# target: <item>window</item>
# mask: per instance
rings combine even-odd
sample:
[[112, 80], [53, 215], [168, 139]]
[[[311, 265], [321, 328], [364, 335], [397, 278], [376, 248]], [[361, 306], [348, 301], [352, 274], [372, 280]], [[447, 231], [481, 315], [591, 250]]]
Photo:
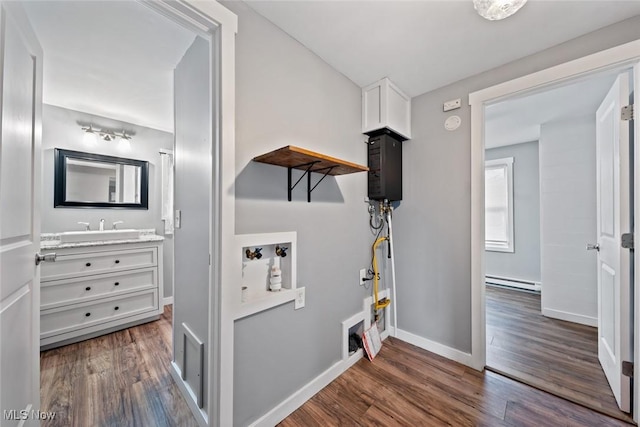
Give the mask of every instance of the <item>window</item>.
[[513, 157], [486, 161], [485, 165], [485, 249], [489, 251], [514, 252], [513, 199]]

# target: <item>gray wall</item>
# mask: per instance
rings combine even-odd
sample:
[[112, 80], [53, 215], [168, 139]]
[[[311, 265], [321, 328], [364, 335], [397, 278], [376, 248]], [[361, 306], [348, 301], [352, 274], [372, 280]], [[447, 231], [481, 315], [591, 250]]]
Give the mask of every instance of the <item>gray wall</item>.
[[596, 197], [596, 129], [595, 114], [585, 117], [542, 124], [539, 143], [540, 163], [541, 235], [542, 255], [541, 265], [542, 283], [542, 313], [554, 317], [572, 315], [575, 320], [591, 319], [592, 325], [597, 319], [597, 259], [595, 251], [585, 251], [586, 244], [597, 242]]
[[485, 159], [490, 160], [509, 157], [514, 157], [513, 171], [514, 225], [514, 253], [505, 252], [485, 251], [485, 259], [486, 275], [511, 278], [529, 281], [540, 281], [540, 206], [539, 181], [538, 141], [524, 143], [485, 150]]
[[[361, 130], [360, 89], [300, 44], [240, 2], [225, 2], [226, 6], [239, 16], [239, 30], [236, 40], [236, 121], [236, 230], [238, 234], [283, 231], [298, 231], [298, 286], [306, 286], [306, 308], [294, 311], [292, 302], [240, 320], [235, 323], [234, 374], [234, 423], [242, 427], [261, 416], [341, 359], [341, 321], [362, 310], [362, 303], [367, 291], [358, 284], [358, 270], [370, 265], [370, 247], [373, 237], [369, 232], [366, 205], [363, 201], [367, 190], [365, 173], [326, 178], [314, 191], [311, 204], [306, 202], [306, 182], [302, 182], [293, 192], [294, 201], [287, 202], [287, 170], [281, 167], [251, 162], [253, 157], [290, 144], [361, 164], [366, 164], [366, 147]], [[320, 177], [314, 173], [314, 182]]]
[[[42, 187], [43, 199], [41, 220], [43, 233], [58, 232], [84, 229], [77, 222], [90, 222], [92, 229], [97, 230], [100, 219], [105, 219], [106, 227], [110, 227], [113, 221], [123, 220], [122, 228], [155, 228], [158, 234], [164, 235], [164, 224], [161, 219], [161, 195], [160, 148], [173, 149], [173, 135], [169, 133], [50, 105], [44, 105], [43, 111], [42, 164]], [[54, 148], [60, 148], [149, 161], [149, 210], [54, 208]], [[135, 134], [131, 140], [131, 151], [125, 154], [117, 149], [117, 142], [108, 143], [99, 139], [96, 147], [88, 148], [83, 144], [83, 133], [78, 123], [93, 123], [97, 128], [105, 127], [111, 129], [124, 129]], [[164, 241], [164, 297], [172, 296], [173, 239], [169, 236]]]
[[[640, 38], [640, 16], [630, 19], [538, 53], [414, 98], [412, 102], [412, 123], [413, 139], [404, 143], [404, 200], [394, 215], [394, 237], [396, 241], [398, 304], [398, 328], [465, 352], [471, 351], [471, 311], [470, 234], [471, 190], [470, 167], [470, 109], [467, 102], [469, 93], [611, 47]], [[442, 124], [449, 114], [442, 112], [443, 101], [463, 97], [463, 107], [454, 113], [462, 117], [462, 126], [454, 132], [447, 132]]]

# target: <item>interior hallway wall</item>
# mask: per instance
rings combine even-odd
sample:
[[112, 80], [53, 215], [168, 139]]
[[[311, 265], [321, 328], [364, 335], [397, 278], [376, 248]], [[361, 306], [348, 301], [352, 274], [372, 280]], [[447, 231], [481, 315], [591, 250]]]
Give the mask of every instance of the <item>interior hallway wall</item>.
[[596, 181], [596, 122], [594, 115], [552, 122], [541, 125], [539, 150], [540, 158], [541, 242], [542, 249], [541, 270], [543, 285], [541, 299], [542, 313], [547, 316], [597, 326], [597, 255], [595, 251], [586, 251], [586, 244], [597, 242]]
[[[367, 206], [363, 201], [367, 193], [366, 174], [362, 173], [327, 178], [313, 191], [311, 204], [306, 201], [306, 178], [293, 191], [293, 202], [287, 202], [287, 168], [251, 162], [253, 157], [287, 145], [294, 145], [353, 162], [366, 165], [366, 138], [361, 133], [361, 89], [313, 53], [241, 2], [224, 2], [225, 6], [238, 15], [239, 29], [236, 39], [236, 228], [237, 234], [296, 231], [298, 242], [298, 287], [306, 286], [306, 308], [295, 311], [291, 302], [237, 321], [235, 325], [234, 370], [234, 425], [247, 426], [340, 360], [342, 340], [341, 321], [362, 310], [363, 298], [370, 292], [358, 284], [358, 271], [371, 263], [370, 248], [373, 237], [369, 232]], [[315, 182], [321, 177], [315, 173], [311, 179]], [[301, 175], [296, 170], [294, 180]]]
[[[398, 287], [398, 328], [465, 353], [471, 352], [471, 242], [470, 109], [467, 102], [469, 93], [640, 38], [640, 17], [634, 17], [532, 55], [416, 97], [412, 99], [412, 125], [413, 139], [404, 143], [403, 164], [404, 199], [394, 216], [394, 233], [397, 260], [396, 264]], [[452, 133], [444, 129], [443, 122], [452, 113], [442, 113], [442, 102], [459, 97], [463, 99], [462, 108], [454, 112], [462, 118], [462, 125]]]

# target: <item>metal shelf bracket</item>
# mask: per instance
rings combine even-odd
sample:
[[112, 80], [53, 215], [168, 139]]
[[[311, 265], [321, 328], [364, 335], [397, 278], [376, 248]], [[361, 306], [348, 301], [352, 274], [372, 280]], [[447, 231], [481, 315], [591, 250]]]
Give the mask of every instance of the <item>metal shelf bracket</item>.
[[[300, 182], [306, 175], [307, 179], [307, 202], [311, 202], [311, 194], [314, 189], [326, 178], [337, 165], [332, 166], [315, 170], [311, 170], [315, 164], [319, 163], [319, 161], [316, 161], [304, 164], [293, 167], [288, 167], [288, 201], [292, 201], [292, 191]], [[297, 168], [301, 168], [306, 167], [305, 171], [299, 179], [292, 185], [292, 169]], [[315, 172], [326, 171], [321, 178], [311, 187], [311, 173]]]

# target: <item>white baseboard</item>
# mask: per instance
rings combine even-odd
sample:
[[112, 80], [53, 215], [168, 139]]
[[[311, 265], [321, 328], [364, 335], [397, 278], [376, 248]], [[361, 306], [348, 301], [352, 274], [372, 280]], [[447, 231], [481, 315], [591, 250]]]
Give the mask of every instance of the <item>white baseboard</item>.
[[174, 300], [173, 296], [169, 297], [167, 297], [163, 298], [162, 303], [163, 301], [163, 306], [170, 305], [172, 305]]
[[363, 353], [361, 349], [357, 353], [346, 359], [336, 363], [305, 385], [267, 413], [250, 425], [250, 427], [271, 427], [279, 423], [301, 406], [308, 400], [356, 363], [363, 357]]
[[592, 317], [563, 311], [544, 308], [542, 310], [542, 314], [547, 317], [571, 322], [585, 325], [594, 327], [598, 327], [598, 321], [597, 317]]
[[170, 373], [174, 381], [177, 385], [181, 392], [183, 397], [199, 425], [201, 427], [208, 427], [208, 418], [206, 414], [199, 408], [196, 402], [192, 392], [188, 389], [186, 385], [182, 379], [180, 371], [177, 365], [172, 360], [170, 369]]
[[396, 338], [423, 349], [473, 368], [473, 362], [472, 355], [442, 344], [419, 336], [403, 330], [397, 329], [395, 336]]

